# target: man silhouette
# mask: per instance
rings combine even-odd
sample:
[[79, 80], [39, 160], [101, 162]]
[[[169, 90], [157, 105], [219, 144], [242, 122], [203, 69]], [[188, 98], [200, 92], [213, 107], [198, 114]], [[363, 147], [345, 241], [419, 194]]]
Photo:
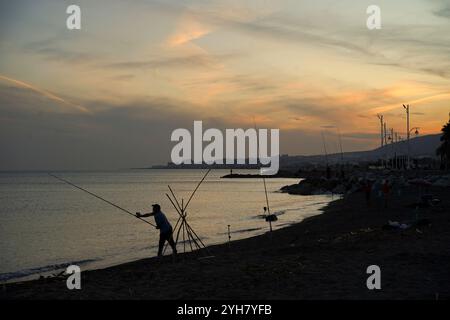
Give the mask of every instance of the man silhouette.
[[159, 246], [158, 253], [158, 257], [162, 255], [162, 251], [165, 243], [167, 240], [172, 248], [173, 254], [177, 254], [176, 245], [173, 239], [173, 229], [171, 225], [165, 215], [161, 210], [160, 204], [152, 204], [153, 212], [145, 214], [136, 213], [136, 216], [139, 218], [154, 216], [155, 221], [156, 225], [156, 228], [160, 230]]

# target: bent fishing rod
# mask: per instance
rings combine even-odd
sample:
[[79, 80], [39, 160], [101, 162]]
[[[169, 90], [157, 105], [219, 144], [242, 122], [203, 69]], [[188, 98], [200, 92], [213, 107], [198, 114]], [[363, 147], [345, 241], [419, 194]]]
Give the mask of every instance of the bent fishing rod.
[[103, 198], [83, 188], [76, 185], [71, 182], [50, 173], [47, 173], [51, 176], [65, 183], [85, 192], [107, 203], [124, 212], [148, 224], [154, 227], [156, 227], [157, 226], [148, 221], [139, 217], [127, 210]]

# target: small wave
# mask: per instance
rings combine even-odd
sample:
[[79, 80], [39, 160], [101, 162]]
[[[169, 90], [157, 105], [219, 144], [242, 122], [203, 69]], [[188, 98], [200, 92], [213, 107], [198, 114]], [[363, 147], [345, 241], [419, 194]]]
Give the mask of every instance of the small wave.
[[[294, 208], [286, 209], [278, 211], [271, 213], [277, 216], [280, 216], [285, 214], [290, 211], [300, 211], [304, 209], [304, 207], [299, 207], [301, 208]], [[267, 215], [263, 214], [258, 214], [260, 215], [253, 216], [252, 219], [265, 219]]]
[[48, 265], [46, 266], [27, 269], [6, 273], [0, 273], [0, 281], [7, 281], [15, 279], [24, 278], [29, 276], [36, 275], [43, 273], [48, 273], [52, 271], [59, 271], [66, 268], [71, 265], [80, 265], [96, 261], [100, 259], [86, 259], [82, 260], [57, 264]]
[[[230, 231], [230, 234], [244, 233], [249, 232], [257, 231], [262, 229], [264, 228], [259, 227], [258, 228], [254, 228], [242, 229], [238, 230]], [[218, 235], [227, 235], [228, 233], [229, 232], [225, 232], [221, 233], [218, 233]]]

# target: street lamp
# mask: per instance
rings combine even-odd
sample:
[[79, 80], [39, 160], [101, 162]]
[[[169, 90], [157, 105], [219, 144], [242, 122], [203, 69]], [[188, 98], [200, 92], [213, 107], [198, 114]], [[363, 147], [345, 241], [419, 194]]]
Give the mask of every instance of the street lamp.
[[410, 123], [410, 105], [404, 105], [403, 103], [403, 106], [407, 114], [407, 169], [411, 168], [410, 167], [410, 146], [409, 142], [410, 138], [410, 127], [409, 129]]
[[381, 147], [383, 147], [384, 143], [384, 116], [379, 114], [377, 114], [378, 119], [380, 120], [381, 130], [380, 129], [381, 135]]
[[414, 133], [417, 137], [419, 135], [419, 131], [420, 127], [414, 127], [416, 128], [412, 128], [410, 131], [410, 132], [414, 130], [416, 131]]
[[[416, 138], [419, 134], [419, 129], [421, 128], [417, 127], [414, 127], [413, 129], [412, 127], [408, 133], [408, 135], [409, 137], [414, 130], [415, 137], [416, 135]], [[410, 149], [408, 144], [408, 146], [408, 166], [409, 164], [409, 155]]]
[[395, 157], [394, 134], [394, 129], [392, 128], [391, 127], [390, 132], [388, 136], [388, 139], [391, 145], [392, 153], [390, 157], [390, 160], [391, 168], [392, 170], [395, 166]]

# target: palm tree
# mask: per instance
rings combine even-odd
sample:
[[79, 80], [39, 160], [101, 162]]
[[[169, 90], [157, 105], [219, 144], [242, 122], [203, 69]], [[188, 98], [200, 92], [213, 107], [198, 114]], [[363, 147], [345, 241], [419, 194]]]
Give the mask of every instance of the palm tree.
[[443, 126], [442, 130], [442, 135], [440, 138], [441, 144], [436, 151], [436, 154], [441, 157], [441, 163], [443, 168], [448, 169], [450, 164], [450, 119], [449, 122]]

